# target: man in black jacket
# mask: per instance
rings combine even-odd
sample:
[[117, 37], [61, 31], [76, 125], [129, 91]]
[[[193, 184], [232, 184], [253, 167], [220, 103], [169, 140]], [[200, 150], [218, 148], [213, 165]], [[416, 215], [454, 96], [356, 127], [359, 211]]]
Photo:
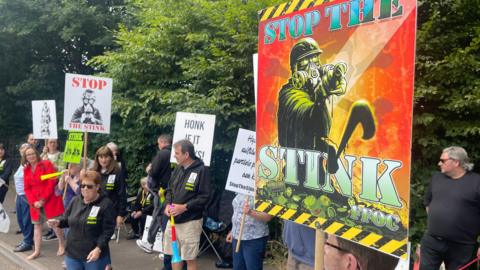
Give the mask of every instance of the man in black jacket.
[[[202, 160], [196, 157], [193, 144], [187, 140], [180, 140], [174, 144], [174, 155], [178, 165], [173, 172], [167, 188], [165, 199], [169, 204], [163, 212], [168, 216], [173, 216], [175, 221], [176, 235], [179, 246], [180, 254], [182, 260], [187, 262], [187, 268], [190, 270], [197, 270], [197, 264], [196, 258], [199, 251], [199, 245], [203, 222], [203, 212], [205, 207], [208, 202], [210, 193], [210, 176], [208, 168], [204, 164]], [[173, 255], [171, 236], [172, 233], [170, 220], [166, 227], [164, 238], [164, 250], [165, 254]], [[172, 264], [174, 270], [179, 270], [183, 267], [183, 262]]]

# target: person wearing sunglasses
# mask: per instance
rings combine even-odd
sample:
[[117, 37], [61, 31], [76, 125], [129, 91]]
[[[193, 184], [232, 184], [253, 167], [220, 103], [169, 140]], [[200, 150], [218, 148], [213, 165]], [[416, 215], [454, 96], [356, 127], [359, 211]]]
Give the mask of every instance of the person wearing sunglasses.
[[67, 269], [105, 269], [111, 262], [110, 256], [109, 243], [110, 239], [114, 232], [115, 226], [115, 213], [111, 210], [113, 206], [111, 200], [101, 193], [101, 177], [99, 173], [95, 171], [88, 171], [80, 176], [80, 182], [81, 196], [74, 197], [68, 206], [63, 216], [57, 219], [52, 219], [48, 220], [48, 225], [53, 228], [69, 228], [69, 232], [67, 238], [65, 261]]
[[398, 258], [386, 254], [350, 241], [338, 237], [334, 235], [328, 235], [326, 238], [324, 248], [324, 266], [325, 270], [375, 270], [379, 269], [386, 270], [394, 270], [398, 263]]
[[82, 103], [83, 103], [81, 107], [77, 108], [72, 116], [71, 122], [76, 123], [91, 124], [102, 125], [103, 123], [100, 112], [94, 105], [96, 99], [94, 91], [90, 89], [86, 89], [82, 97]]
[[[469, 160], [467, 152], [462, 147], [452, 146], [442, 150], [438, 165], [441, 171], [433, 174], [429, 187], [425, 192], [424, 202], [427, 212], [427, 229], [422, 238], [420, 252], [420, 270], [438, 269], [444, 261], [447, 270], [456, 269], [468, 263], [480, 254], [477, 250], [477, 240], [480, 235], [480, 176], [472, 171], [473, 165]], [[477, 269], [473, 267], [468, 269]]]

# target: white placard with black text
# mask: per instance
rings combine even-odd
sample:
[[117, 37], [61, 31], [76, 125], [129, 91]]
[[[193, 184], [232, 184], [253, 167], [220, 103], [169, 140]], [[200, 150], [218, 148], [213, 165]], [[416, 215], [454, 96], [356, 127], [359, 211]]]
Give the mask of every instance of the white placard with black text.
[[[193, 143], [195, 150], [196, 156], [203, 160], [205, 166], [210, 166], [215, 124], [216, 115], [186, 113], [188, 112], [177, 112], [173, 140], [174, 143], [183, 139], [187, 139]], [[174, 149], [172, 149], [171, 162], [177, 163], [174, 157]]]
[[231, 164], [226, 184], [225, 189], [235, 192], [251, 196], [254, 196], [255, 184], [255, 178], [254, 174], [255, 170], [255, 160], [256, 138], [256, 132], [244, 129], [239, 129], [234, 151], [232, 157]]
[[110, 123], [112, 96], [112, 87], [113, 81], [109, 78], [98, 77], [67, 73], [65, 79], [65, 91], [64, 114], [64, 129], [69, 130], [82, 131], [92, 133], [110, 133]]
[[32, 112], [33, 130], [33, 134], [35, 139], [58, 139], [57, 129], [56, 108], [55, 100], [37, 100], [32, 102]]

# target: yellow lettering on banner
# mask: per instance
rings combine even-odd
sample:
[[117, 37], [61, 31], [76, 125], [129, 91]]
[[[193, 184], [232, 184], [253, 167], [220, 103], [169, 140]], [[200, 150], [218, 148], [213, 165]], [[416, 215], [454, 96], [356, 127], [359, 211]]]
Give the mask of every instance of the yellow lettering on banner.
[[342, 224], [337, 222], [333, 222], [329, 227], [325, 229], [325, 232], [331, 234], [333, 234], [345, 225]]
[[382, 236], [374, 233], [370, 233], [370, 234], [359, 242], [359, 243], [367, 246], [371, 246], [372, 245], [380, 239], [382, 238]]
[[342, 238], [351, 239], [352, 239], [360, 233], [363, 231], [357, 228], [351, 227], [353, 228], [351, 228], [343, 234], [341, 236]]
[[394, 252], [396, 250], [403, 246], [407, 241], [407, 239], [405, 239], [401, 241], [393, 240], [390, 241], [379, 249], [379, 250], [389, 254]]
[[273, 209], [268, 212], [268, 214], [275, 216], [279, 212], [283, 209], [283, 207], [276, 205]]
[[292, 1], [292, 2], [289, 7], [285, 13], [286, 14], [288, 14], [294, 11], [296, 6], [298, 5], [299, 1], [300, 0], [296, 0]]
[[292, 216], [298, 211], [290, 209], [286, 211], [286, 212], [280, 217], [284, 219], [288, 219]]
[[263, 21], [269, 18], [270, 15], [274, 8], [274, 6], [267, 8], [261, 19], [261, 21]]
[[299, 217], [294, 221], [297, 223], [303, 224], [308, 218], [310, 218], [311, 215], [306, 213], [302, 213], [304, 214], [300, 215], [300, 217]]
[[279, 5], [278, 8], [273, 16], [274, 18], [280, 16], [280, 15], [285, 7], [286, 5], [286, 3], [283, 3]]

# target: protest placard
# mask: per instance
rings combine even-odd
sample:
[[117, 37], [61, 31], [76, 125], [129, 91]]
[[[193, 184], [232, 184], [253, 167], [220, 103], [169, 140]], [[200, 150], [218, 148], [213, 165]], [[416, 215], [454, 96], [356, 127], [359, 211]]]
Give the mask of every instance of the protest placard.
[[70, 163], [79, 164], [81, 160], [82, 156], [83, 146], [83, 133], [79, 132], [74, 132], [70, 131], [65, 146], [65, 148], [63, 156], [63, 161], [66, 163]]
[[260, 12], [258, 58], [258, 99], [256, 131], [257, 137], [257, 210], [324, 231], [398, 257], [406, 258], [408, 237], [412, 118], [416, 16], [416, 1], [302, 1], [293, 1], [266, 9]]
[[[215, 115], [189, 113], [185, 112], [177, 112], [176, 117], [173, 141], [174, 143], [182, 139], [186, 139], [193, 143], [196, 156], [203, 160], [205, 166], [210, 166], [212, 149], [215, 124]], [[177, 163], [174, 157], [174, 151], [171, 152], [171, 162]]]
[[81, 131], [93, 133], [110, 133], [111, 101], [112, 103], [112, 79], [107, 78], [67, 73], [65, 79], [64, 123], [64, 130], [70, 130]]
[[239, 129], [229, 171], [226, 184], [225, 189], [250, 196], [254, 196], [255, 184], [255, 179], [254, 175], [255, 169], [255, 133], [256, 132], [244, 129]]
[[33, 134], [35, 139], [58, 139], [57, 128], [56, 109], [55, 100], [36, 100], [32, 102], [32, 112], [33, 130]]

